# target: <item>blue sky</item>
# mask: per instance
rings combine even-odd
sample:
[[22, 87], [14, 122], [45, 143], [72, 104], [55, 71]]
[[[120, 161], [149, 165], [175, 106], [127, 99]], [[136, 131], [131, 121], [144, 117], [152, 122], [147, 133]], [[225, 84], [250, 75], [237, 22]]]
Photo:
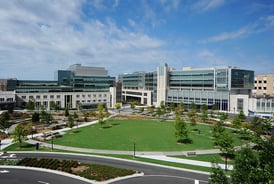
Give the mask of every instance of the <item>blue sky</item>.
[[40, 80], [53, 80], [55, 70], [66, 69], [71, 65], [77, 63], [90, 66], [101, 66], [106, 68], [111, 76], [115, 76], [120, 73], [128, 73], [136, 71], [155, 71], [159, 64], [165, 63], [176, 69], [189, 66], [194, 67], [235, 66], [247, 69], [254, 70], [256, 74], [274, 73], [274, 0], [268, 0], [23, 0], [1, 0], [0, 5], [0, 63], [1, 69], [0, 78], [10, 78]]

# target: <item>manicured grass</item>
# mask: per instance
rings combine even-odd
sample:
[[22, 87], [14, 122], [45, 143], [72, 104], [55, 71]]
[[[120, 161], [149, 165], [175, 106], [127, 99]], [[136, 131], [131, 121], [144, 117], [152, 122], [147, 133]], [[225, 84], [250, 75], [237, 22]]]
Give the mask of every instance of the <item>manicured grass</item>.
[[[200, 134], [196, 131], [192, 131], [193, 127], [189, 127], [189, 138], [194, 142], [189, 144], [178, 144], [177, 139], [174, 135], [174, 129], [173, 122], [167, 121], [162, 122], [155, 120], [112, 120], [107, 124], [113, 126], [106, 126], [103, 128], [98, 124], [92, 125], [88, 127], [80, 128], [75, 131], [69, 131], [62, 137], [54, 140], [54, 144], [76, 147], [96, 149], [113, 150], [125, 150], [132, 151], [134, 142], [136, 146], [136, 151], [181, 151], [203, 149], [214, 149], [213, 142], [211, 138], [211, 126], [197, 124], [194, 129], [200, 129]], [[236, 142], [236, 145], [240, 145], [241, 141], [234, 135], [232, 135]]]
[[[30, 144], [25, 142], [22, 142], [22, 143], [21, 147], [20, 147], [18, 142], [15, 143], [4, 149], [4, 151], [35, 151], [36, 149], [35, 145]], [[39, 147], [39, 150], [42, 151], [50, 151], [50, 149], [48, 148], [43, 147]]]
[[[202, 155], [198, 155], [189, 157], [184, 155], [172, 156], [173, 157], [185, 159], [195, 160], [200, 161], [213, 162], [213, 161], [215, 162], [224, 164], [225, 162], [224, 158], [220, 155], [222, 154], [200, 154]], [[234, 164], [234, 160], [228, 160], [228, 164]]]

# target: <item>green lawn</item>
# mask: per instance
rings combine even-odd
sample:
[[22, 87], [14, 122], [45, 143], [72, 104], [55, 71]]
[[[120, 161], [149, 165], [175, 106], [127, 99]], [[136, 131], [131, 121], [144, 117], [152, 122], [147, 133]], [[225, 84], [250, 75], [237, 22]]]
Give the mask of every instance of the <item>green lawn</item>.
[[[200, 161], [213, 162], [213, 161], [215, 162], [224, 164], [225, 162], [224, 158], [220, 155], [222, 154], [200, 154], [202, 155], [198, 155], [189, 157], [184, 155], [172, 156], [173, 157], [185, 159], [188, 159]], [[229, 160], [228, 158], [228, 164], [234, 164], [234, 160]]]
[[[63, 137], [54, 140], [54, 144], [64, 145], [69, 146], [76, 147], [97, 149], [116, 150], [133, 150], [133, 143], [136, 142], [136, 151], [178, 151], [202, 149], [210, 149], [214, 148], [212, 139], [210, 139], [211, 135], [210, 131], [212, 126], [202, 125], [197, 125], [194, 127], [200, 130], [200, 134], [196, 131], [192, 131], [193, 127], [189, 127], [189, 136], [193, 143], [189, 144], [177, 144], [177, 139], [174, 135], [174, 129], [173, 122], [166, 121], [164, 122], [149, 120], [112, 120], [107, 123], [113, 125], [110, 127], [103, 128], [98, 124], [93, 125], [86, 127], [77, 129], [77, 130], [67, 132]], [[237, 145], [242, 143], [233, 135]]]

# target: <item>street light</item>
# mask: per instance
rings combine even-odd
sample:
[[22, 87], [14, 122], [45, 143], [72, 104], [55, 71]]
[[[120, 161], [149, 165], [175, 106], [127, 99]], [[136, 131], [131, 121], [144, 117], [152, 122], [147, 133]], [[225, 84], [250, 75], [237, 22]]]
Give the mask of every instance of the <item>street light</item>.
[[53, 152], [53, 134], [52, 132], [51, 141], [51, 149]]
[[133, 158], [135, 158], [136, 146], [136, 144], [134, 140], [133, 147]]

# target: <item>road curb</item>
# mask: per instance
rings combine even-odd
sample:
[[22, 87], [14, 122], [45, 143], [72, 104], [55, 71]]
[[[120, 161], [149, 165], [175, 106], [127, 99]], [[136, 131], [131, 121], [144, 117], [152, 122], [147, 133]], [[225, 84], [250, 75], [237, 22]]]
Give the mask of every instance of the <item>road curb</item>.
[[89, 183], [94, 184], [108, 184], [113, 182], [122, 180], [131, 178], [143, 176], [145, 174], [143, 173], [135, 173], [135, 174], [122, 177], [119, 177], [104, 181], [89, 180], [89, 179], [83, 177], [68, 173], [56, 170], [47, 169], [43, 168], [32, 167], [22, 166], [14, 166], [6, 165], [8, 166], [2, 165], [1, 164], [0, 169], [20, 169], [31, 170], [45, 172], [56, 174], [68, 177], [79, 180]]
[[146, 162], [134, 160], [130, 160], [126, 159], [118, 158], [111, 157], [98, 155], [90, 155], [78, 153], [73, 153], [55, 152], [38, 152], [20, 151], [11, 151], [8, 153], [33, 153], [38, 154], [36, 153], [49, 154], [72, 155], [76, 155], [88, 157], [92, 157], [103, 158], [115, 160], [129, 162], [141, 164], [153, 166], [165, 168], [172, 169], [176, 170], [185, 171], [202, 174], [209, 175], [210, 175], [210, 172], [207, 172], [194, 170], [182, 168], [171, 166], [169, 166], [158, 164]]

